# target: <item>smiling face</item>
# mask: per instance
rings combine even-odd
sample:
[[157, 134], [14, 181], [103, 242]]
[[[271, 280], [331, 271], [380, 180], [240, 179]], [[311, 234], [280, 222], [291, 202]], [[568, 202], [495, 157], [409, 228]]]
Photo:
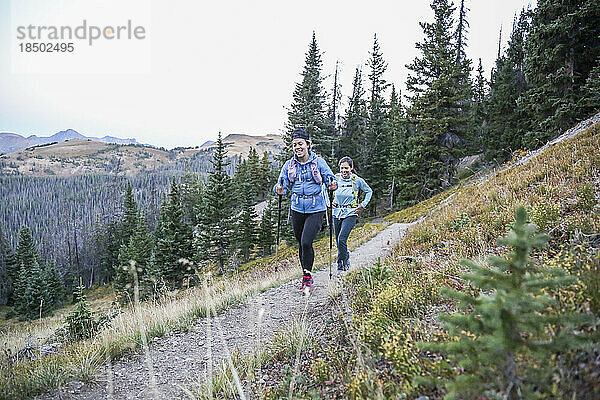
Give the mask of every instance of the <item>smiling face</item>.
[[340, 172], [342, 176], [344, 179], [348, 179], [353, 169], [353, 168], [350, 164], [346, 162], [342, 162], [340, 165]]
[[292, 141], [292, 150], [299, 160], [302, 160], [308, 157], [309, 146], [308, 142], [305, 139], [297, 138]]

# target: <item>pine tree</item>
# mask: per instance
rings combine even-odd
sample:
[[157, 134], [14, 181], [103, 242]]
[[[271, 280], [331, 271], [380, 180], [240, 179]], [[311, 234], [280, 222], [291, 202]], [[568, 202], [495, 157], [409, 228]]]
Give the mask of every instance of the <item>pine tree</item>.
[[242, 186], [250, 179], [250, 175], [249, 168], [247, 160], [241, 159], [241, 155], [239, 160], [236, 166], [235, 172], [231, 180], [234, 191], [239, 194], [243, 191]]
[[581, 91], [582, 95], [578, 102], [578, 107], [581, 111], [582, 115], [589, 115], [600, 111], [600, 59], [599, 57], [595, 67], [591, 70], [587, 80]]
[[[147, 231], [147, 224], [146, 219], [140, 212], [136, 217], [136, 227], [130, 239], [129, 243], [122, 245], [119, 254], [119, 267], [115, 275], [114, 286], [118, 298], [122, 303], [131, 302], [134, 298], [134, 288], [137, 283], [138, 287], [140, 300], [145, 300], [152, 294], [153, 286], [153, 280], [164, 277], [160, 275], [158, 277], [150, 276], [150, 256], [152, 252], [152, 241]], [[136, 269], [134, 272], [132, 268]]]
[[240, 251], [242, 255], [242, 259], [244, 263], [249, 261], [252, 252], [257, 243], [257, 229], [255, 219], [257, 218], [252, 197], [249, 195], [243, 193], [251, 193], [252, 191], [250, 182], [246, 182], [242, 187], [241, 201], [242, 205], [240, 214], [237, 221], [236, 234], [237, 244], [236, 246]]
[[228, 165], [225, 160], [226, 152], [219, 132], [216, 149], [211, 162], [213, 168], [208, 177], [205, 199], [202, 209], [201, 221], [196, 231], [195, 243], [201, 260], [217, 263], [219, 274], [224, 272], [232, 250], [234, 219], [233, 211], [234, 207], [234, 193], [231, 189], [231, 179], [227, 174], [225, 168]]
[[469, 63], [465, 60], [456, 63], [457, 49], [453, 32], [453, 17], [454, 7], [446, 0], [433, 0], [431, 7], [434, 12], [434, 23], [420, 23], [425, 35], [424, 41], [415, 45], [422, 54], [406, 67], [412, 71], [407, 80], [407, 87], [411, 104], [407, 111], [410, 122], [416, 127], [416, 132], [408, 139], [406, 156], [401, 166], [401, 190], [400, 195], [404, 204], [411, 204], [429, 197], [452, 183], [454, 164], [463, 151], [459, 150], [465, 139], [471, 136], [469, 130], [469, 105], [472, 97], [471, 86], [468, 76]]
[[13, 290], [13, 282], [9, 272], [14, 262], [11, 247], [3, 232], [0, 226], [0, 305], [6, 305]]
[[368, 117], [365, 135], [366, 159], [361, 160], [364, 167], [364, 176], [373, 190], [373, 196], [371, 209], [374, 214], [377, 208], [377, 202], [382, 200], [389, 191], [390, 183], [389, 164], [391, 149], [391, 139], [386, 123], [386, 106], [384, 96], [385, 91], [389, 85], [383, 77], [387, 67], [378, 43], [377, 37], [375, 34], [373, 46], [367, 65], [370, 69], [369, 75], [370, 85], [370, 97], [368, 105]]
[[345, 156], [351, 156], [355, 162], [355, 168], [360, 169], [362, 165], [362, 161], [367, 159], [365, 152], [366, 131], [368, 115], [366, 101], [364, 98], [365, 92], [363, 85], [361, 68], [357, 67], [354, 77], [353, 82], [352, 94], [349, 98], [349, 103], [343, 119], [342, 130], [342, 134], [337, 156], [338, 159]]
[[577, 107], [578, 100], [582, 97], [581, 89], [585, 84], [600, 55], [600, 5], [597, 0], [540, 0], [535, 10], [526, 43], [526, 76], [531, 87], [525, 95], [522, 104], [527, 107], [528, 114], [533, 122], [532, 130], [525, 136], [525, 146], [532, 148], [539, 147], [584, 117], [584, 110]]
[[[23, 317], [27, 319], [32, 319], [47, 315], [59, 305], [61, 304], [64, 297], [64, 286], [59, 273], [53, 263], [46, 263], [42, 262], [32, 236], [31, 230], [27, 227], [22, 227], [19, 233], [19, 239], [13, 265], [10, 270], [12, 283], [14, 281], [14, 289], [12, 297], [12, 302], [16, 311]], [[18, 265], [18, 274], [13, 273]]]
[[471, 130], [473, 133], [472, 141], [469, 150], [473, 153], [480, 153], [484, 148], [484, 130], [486, 129], [487, 113], [486, 103], [488, 92], [488, 83], [483, 74], [483, 70], [481, 58], [479, 58], [477, 73], [474, 83], [473, 90], [473, 103], [471, 119]]
[[476, 141], [476, 134], [471, 123], [472, 119], [473, 83], [470, 78], [472, 70], [472, 62], [466, 55], [466, 51], [468, 40], [467, 36], [468, 32], [469, 24], [467, 16], [469, 9], [465, 4], [465, 0], [461, 0], [458, 15], [458, 19], [457, 28], [453, 37], [456, 48], [455, 78], [457, 82], [454, 87], [455, 91], [456, 103], [461, 106], [460, 112], [457, 114], [458, 118], [454, 121], [457, 124], [456, 133], [463, 141], [464, 145], [456, 147], [454, 156], [461, 157], [471, 153]]
[[336, 61], [336, 64], [331, 100], [328, 106], [327, 117], [329, 130], [328, 134], [329, 142], [329, 152], [322, 154], [328, 165], [336, 165], [336, 155], [337, 155], [340, 142], [339, 109], [342, 97], [341, 86], [339, 79], [339, 62]]
[[177, 288], [181, 288], [185, 279], [189, 278], [193, 273], [182, 260], [192, 260], [193, 253], [192, 240], [192, 229], [183, 220], [183, 211], [178, 186], [173, 179], [168, 197], [161, 206], [156, 236], [154, 257], [155, 267], [159, 275], [156, 279], [161, 279], [169, 289]]
[[17, 267], [19, 274], [22, 267], [24, 266], [27, 268], [35, 264], [40, 262], [40, 259], [38, 251], [34, 243], [31, 230], [27, 227], [22, 227], [19, 233], [19, 238], [17, 246], [15, 257], [15, 263]]
[[400, 166], [406, 154], [406, 146], [409, 134], [409, 127], [405, 117], [401, 102], [401, 96], [392, 84], [392, 91], [390, 99], [389, 110], [387, 116], [387, 130], [391, 137], [391, 141], [390, 156], [389, 160], [391, 181], [390, 196], [390, 207], [392, 207], [398, 192], [398, 187], [397, 183], [400, 172]]
[[128, 183], [123, 207], [124, 213], [122, 221], [122, 233], [121, 244], [127, 244], [134, 232], [137, 224], [137, 219], [138, 209], [137, 205], [133, 196], [132, 188], [130, 183]]
[[8, 269], [8, 274], [10, 279], [13, 284], [13, 290], [9, 301], [16, 306], [20, 303], [25, 302], [24, 298], [26, 290], [27, 278], [33, 274], [33, 267], [41, 261], [36, 247], [33, 241], [31, 230], [27, 227], [22, 227], [19, 232], [19, 238], [16, 251], [12, 263]]
[[312, 149], [322, 155], [327, 155], [330, 151], [329, 127], [326, 112], [326, 95], [323, 84], [321, 52], [318, 46], [315, 33], [313, 32], [311, 41], [305, 59], [305, 65], [301, 74], [302, 78], [301, 82], [296, 84], [293, 94], [293, 101], [288, 112], [288, 119], [283, 137], [287, 149], [291, 151], [291, 132], [297, 128], [304, 128], [310, 136], [312, 143]]
[[258, 232], [258, 246], [260, 250], [260, 255], [264, 257], [271, 254], [273, 246], [275, 243], [275, 231], [276, 227], [275, 224], [277, 223], [273, 208], [274, 206], [272, 198], [269, 198], [267, 206], [263, 212], [260, 222]]
[[467, 36], [469, 25], [467, 17], [467, 12], [470, 10], [465, 5], [465, 0], [460, 1], [459, 15], [457, 27], [455, 35], [456, 39], [456, 57], [457, 63], [460, 63], [467, 59], [465, 50], [467, 46]]
[[53, 299], [49, 292], [47, 284], [45, 280], [44, 268], [36, 260], [34, 264], [27, 266], [23, 264], [15, 285], [14, 300], [14, 307], [19, 315], [27, 319], [34, 319], [45, 316], [53, 309]]
[[274, 176], [271, 166], [268, 153], [265, 151], [262, 156], [259, 167], [259, 186], [261, 195], [261, 199], [265, 199], [266, 197], [271, 191], [272, 182], [276, 179]]
[[47, 262], [42, 269], [41, 274], [42, 274], [42, 278], [48, 294], [48, 305], [50, 309], [56, 309], [62, 304], [66, 296], [64, 283], [57, 268], [53, 262]]
[[204, 182], [201, 175], [189, 173], [183, 176], [180, 183], [181, 196], [181, 200], [184, 213], [184, 220], [193, 227], [198, 223], [197, 214], [197, 209], [201, 205], [204, 194]]
[[92, 240], [94, 244], [94, 253], [98, 269], [98, 282], [109, 282], [114, 278], [115, 272], [115, 268], [117, 267], [119, 250], [122, 244], [123, 237], [122, 222], [108, 222], [104, 224], [97, 223], [94, 229]]
[[530, 14], [523, 9], [519, 18], [514, 24], [506, 54], [499, 57], [492, 75], [489, 97], [486, 104], [487, 114], [487, 123], [483, 133], [485, 137], [486, 157], [501, 162], [509, 159], [513, 151], [524, 148], [523, 137], [529, 129], [527, 116], [519, 100], [527, 90], [528, 86], [525, 76], [525, 37], [529, 24]]
[[538, 232], [536, 225], [527, 222], [528, 216], [524, 208], [520, 207], [516, 213], [516, 221], [506, 236], [498, 240], [499, 245], [507, 246], [512, 250], [506, 259], [495, 256], [489, 258], [491, 269], [468, 260], [463, 260], [462, 264], [472, 272], [463, 278], [481, 292], [475, 295], [449, 290], [444, 292], [458, 301], [459, 307], [465, 312], [443, 315], [439, 318], [444, 322], [451, 336], [456, 336], [459, 340], [446, 343], [429, 343], [426, 347], [446, 354], [449, 360], [461, 368], [462, 372], [446, 385], [449, 393], [445, 398], [479, 398], [483, 396], [492, 398], [517, 399], [541, 398], [544, 393], [549, 395], [552, 390], [551, 376], [544, 376], [551, 354], [579, 347], [592, 341], [580, 328], [593, 322], [596, 318], [592, 315], [549, 312], [556, 300], [547, 294], [576, 280], [572, 277], [566, 276], [563, 270], [537, 266], [530, 255], [533, 250], [543, 248], [548, 240], [548, 235]]
[[245, 196], [249, 196], [254, 205], [261, 195], [260, 186], [260, 160], [258, 154], [254, 148], [250, 146], [247, 162], [248, 174], [246, 180], [250, 185], [244, 189]]

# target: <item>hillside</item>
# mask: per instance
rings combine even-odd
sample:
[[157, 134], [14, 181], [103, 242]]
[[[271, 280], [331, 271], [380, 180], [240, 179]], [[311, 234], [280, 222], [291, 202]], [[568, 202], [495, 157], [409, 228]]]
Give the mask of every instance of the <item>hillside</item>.
[[[177, 148], [169, 151], [141, 145], [112, 144], [86, 139], [68, 139], [70, 140], [31, 147], [0, 156], [0, 175], [47, 176], [67, 176], [91, 174], [106, 174], [130, 176], [149, 171], [180, 170], [191, 170], [197, 172], [208, 172], [215, 144], [192, 148]], [[254, 136], [238, 134], [231, 134], [224, 138], [230, 161], [239, 156], [246, 157], [251, 146], [260, 154], [266, 152], [270, 154], [278, 154], [284, 144], [278, 135]]]

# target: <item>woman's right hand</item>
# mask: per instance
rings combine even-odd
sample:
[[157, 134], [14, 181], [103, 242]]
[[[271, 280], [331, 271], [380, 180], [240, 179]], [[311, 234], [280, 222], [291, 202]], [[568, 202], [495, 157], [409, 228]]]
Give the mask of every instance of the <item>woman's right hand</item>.
[[284, 190], [282, 186], [278, 184], [275, 190], [278, 195], [282, 195], [284, 194]]

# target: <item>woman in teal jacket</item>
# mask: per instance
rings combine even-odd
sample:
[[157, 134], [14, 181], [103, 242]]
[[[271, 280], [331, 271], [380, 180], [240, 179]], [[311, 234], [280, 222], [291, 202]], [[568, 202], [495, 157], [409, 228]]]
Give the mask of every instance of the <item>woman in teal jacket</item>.
[[291, 217], [294, 234], [299, 243], [299, 257], [303, 272], [301, 290], [307, 289], [310, 291], [312, 284], [312, 269], [314, 261], [314, 252], [312, 244], [320, 229], [327, 206], [328, 200], [325, 185], [331, 190], [337, 189], [336, 179], [326, 161], [310, 150], [310, 141], [307, 132], [303, 129], [297, 129], [292, 132], [292, 148], [294, 152], [294, 156], [284, 164], [276, 184], [273, 188], [276, 194], [283, 195], [291, 191]]
[[[357, 221], [358, 215], [367, 207], [372, 195], [372, 190], [364, 180], [353, 173], [354, 167], [353, 160], [349, 157], [343, 157], [339, 162], [340, 174], [336, 174], [338, 187], [334, 194], [333, 208], [333, 217], [336, 240], [338, 250], [337, 267], [339, 271], [344, 271], [350, 268], [349, 254], [347, 248], [347, 240], [350, 233]], [[365, 192], [365, 199], [359, 203], [359, 191]]]

